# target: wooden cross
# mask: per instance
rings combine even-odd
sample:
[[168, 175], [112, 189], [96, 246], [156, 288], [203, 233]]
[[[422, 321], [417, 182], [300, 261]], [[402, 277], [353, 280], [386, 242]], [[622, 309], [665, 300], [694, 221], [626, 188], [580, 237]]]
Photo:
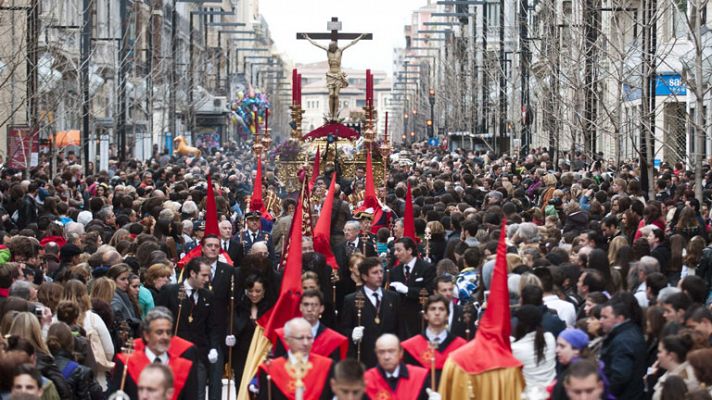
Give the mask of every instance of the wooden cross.
[[[359, 33], [339, 33], [343, 24], [339, 21], [337, 17], [332, 17], [330, 21], [327, 22], [327, 29], [331, 31], [328, 33], [297, 33], [295, 37], [299, 40], [306, 40], [305, 35], [308, 35], [311, 39], [318, 40], [328, 40], [336, 42], [339, 40], [353, 40], [362, 35]], [[372, 40], [374, 36], [370, 33], [364, 34], [362, 40]]]

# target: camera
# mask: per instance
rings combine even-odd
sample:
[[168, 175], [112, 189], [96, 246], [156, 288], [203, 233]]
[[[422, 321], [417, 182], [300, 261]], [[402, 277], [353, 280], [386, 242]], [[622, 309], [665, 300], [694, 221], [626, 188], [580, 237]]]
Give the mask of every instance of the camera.
[[39, 305], [37, 305], [36, 307], [35, 305], [34, 313], [37, 317], [41, 319], [43, 317], [44, 313], [44, 307]]

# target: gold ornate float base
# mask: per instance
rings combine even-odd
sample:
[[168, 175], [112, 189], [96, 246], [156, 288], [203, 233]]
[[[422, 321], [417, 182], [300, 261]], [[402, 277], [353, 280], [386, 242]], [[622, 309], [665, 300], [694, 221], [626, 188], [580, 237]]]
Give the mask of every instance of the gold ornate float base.
[[[288, 192], [296, 192], [300, 190], [300, 183], [298, 177], [298, 172], [304, 167], [306, 155], [302, 153], [300, 161], [277, 161], [278, 169], [277, 174], [279, 179], [285, 186]], [[342, 176], [349, 180], [356, 176], [356, 171], [357, 167], [366, 167], [366, 156], [363, 152], [358, 154], [352, 159], [348, 159], [338, 158]], [[372, 165], [374, 178], [374, 183], [377, 188], [384, 186], [384, 170], [382, 160], [376, 159], [377, 155], [377, 150], [373, 155]], [[325, 166], [322, 161], [320, 175], [323, 175]], [[313, 164], [313, 157], [308, 163], [309, 170]], [[328, 162], [333, 162], [333, 157], [327, 157]]]

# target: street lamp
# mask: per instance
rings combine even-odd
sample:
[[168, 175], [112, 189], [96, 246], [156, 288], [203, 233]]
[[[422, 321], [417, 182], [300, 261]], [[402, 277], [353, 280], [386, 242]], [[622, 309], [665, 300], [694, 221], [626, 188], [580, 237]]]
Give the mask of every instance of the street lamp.
[[434, 135], [434, 114], [435, 96], [435, 92], [434, 88], [430, 88], [429, 93], [429, 97], [430, 110], [431, 114], [430, 119], [428, 122], [428, 134], [431, 139]]

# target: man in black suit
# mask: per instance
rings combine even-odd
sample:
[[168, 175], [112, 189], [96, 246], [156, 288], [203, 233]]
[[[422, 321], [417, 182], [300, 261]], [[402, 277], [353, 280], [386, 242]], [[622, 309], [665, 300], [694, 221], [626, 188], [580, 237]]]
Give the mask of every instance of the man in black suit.
[[[382, 289], [383, 279], [383, 267], [378, 257], [368, 257], [359, 264], [359, 273], [364, 285], [359, 291], [347, 295], [344, 301], [343, 312], [341, 316], [341, 332], [352, 341], [349, 351], [350, 357], [357, 358], [360, 342], [360, 360], [367, 368], [375, 367], [377, 360], [373, 349], [377, 338], [385, 333], [397, 334], [399, 322], [399, 302], [397, 294]], [[364, 297], [364, 303], [359, 320], [356, 304], [356, 293], [361, 293]]]
[[[185, 267], [184, 282], [168, 285], [160, 292], [157, 305], [164, 306], [170, 310], [176, 320], [177, 336], [192, 342], [198, 348], [197, 372], [198, 398], [205, 398], [205, 391], [209, 359], [217, 360], [217, 351], [209, 342], [210, 333], [213, 329], [214, 319], [211, 313], [212, 293], [205, 288], [210, 278], [210, 266], [204, 258], [199, 257], [191, 260]], [[178, 299], [182, 287], [185, 295], [183, 300]]]
[[233, 233], [233, 228], [232, 223], [228, 220], [224, 220], [219, 223], [220, 239], [221, 249], [230, 254], [230, 248], [235, 244], [232, 239]]
[[[475, 337], [475, 326], [476, 314], [473, 308], [469, 310], [465, 310], [463, 305], [454, 303], [453, 299], [456, 288], [453, 276], [446, 274], [437, 277], [435, 283], [435, 292], [445, 298], [448, 302], [449, 307], [447, 328], [449, 332], [454, 335], [469, 340]], [[469, 311], [469, 325], [465, 315], [465, 311]]]
[[255, 210], [250, 212], [245, 215], [246, 223], [246, 229], [235, 235], [231, 240], [228, 253], [234, 264], [235, 265], [240, 265], [244, 256], [248, 254], [251, 248], [254, 243], [262, 241], [266, 242], [268, 247], [270, 259], [274, 265], [275, 258], [271, 235], [267, 232], [260, 229], [260, 212]]
[[370, 257], [377, 256], [374, 246], [362, 246], [360, 234], [361, 230], [361, 224], [357, 221], [347, 221], [344, 227], [344, 237], [345, 241], [339, 245], [332, 246], [333, 251], [339, 268], [339, 280], [336, 286], [336, 309], [340, 311], [343, 307], [343, 299], [347, 294], [352, 293], [356, 290], [356, 285], [351, 278], [351, 273], [349, 269], [349, 261], [352, 255], [357, 252], [362, 253], [362, 249], [366, 250], [365, 256]]
[[212, 311], [216, 317], [216, 321], [210, 334], [210, 344], [217, 349], [218, 357], [210, 366], [209, 379], [211, 383], [209, 397], [219, 399], [222, 392], [221, 382], [227, 349], [225, 345], [226, 335], [228, 335], [228, 317], [230, 308], [231, 286], [236, 270], [228, 264], [220, 260], [221, 243], [219, 237], [215, 235], [206, 235], [202, 241], [202, 254], [210, 268], [210, 283], [209, 287], [213, 296]]
[[436, 272], [434, 266], [416, 257], [417, 249], [415, 242], [411, 238], [405, 237], [396, 241], [393, 249], [399, 265], [391, 269], [390, 278], [390, 288], [396, 291], [399, 295], [402, 313], [401, 317], [403, 321], [399, 335], [403, 341], [422, 332], [422, 320], [420, 298], [420, 292], [423, 288], [427, 290], [428, 296], [433, 291]]

